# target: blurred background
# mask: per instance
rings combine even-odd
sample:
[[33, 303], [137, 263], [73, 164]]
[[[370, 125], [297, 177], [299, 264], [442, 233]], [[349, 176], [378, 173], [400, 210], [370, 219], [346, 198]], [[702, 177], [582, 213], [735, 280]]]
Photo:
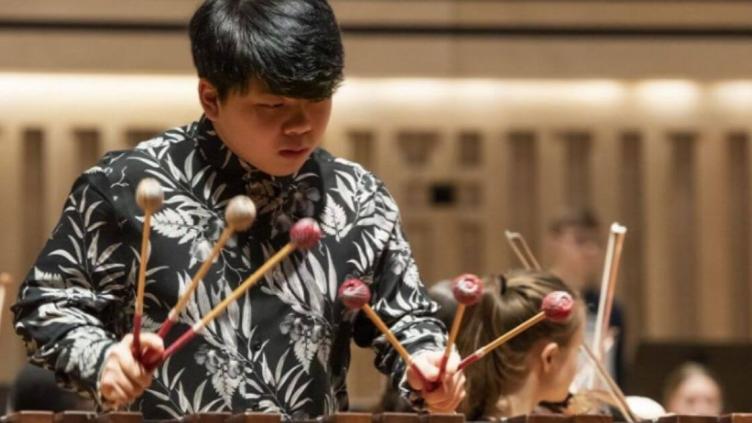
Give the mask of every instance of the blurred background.
[[[617, 296], [625, 312], [626, 391], [659, 398], [663, 376], [688, 358], [712, 367], [727, 389], [727, 409], [752, 411], [748, 377], [752, 372], [752, 311], [750, 200], [752, 196], [752, 4], [741, 0], [331, 0], [344, 32], [347, 80], [335, 97], [335, 108], [324, 146], [334, 154], [358, 161], [382, 178], [400, 205], [407, 234], [427, 286], [463, 272], [491, 273], [519, 265], [504, 240], [504, 229], [522, 232], [545, 267], [551, 259], [545, 241], [549, 222], [564, 208], [589, 208], [600, 218], [602, 246], [612, 221], [628, 226]], [[0, 387], [10, 385], [26, 360], [22, 345], [12, 331], [10, 308], [18, 287], [59, 216], [64, 199], [75, 177], [106, 151], [127, 148], [167, 128], [188, 123], [201, 115], [185, 26], [198, 0], [1, 0], [0, 5], [0, 182], [0, 269], [13, 277], [3, 306], [0, 333]], [[352, 404], [366, 408], [378, 402], [381, 391], [369, 351], [357, 349], [350, 384]]]

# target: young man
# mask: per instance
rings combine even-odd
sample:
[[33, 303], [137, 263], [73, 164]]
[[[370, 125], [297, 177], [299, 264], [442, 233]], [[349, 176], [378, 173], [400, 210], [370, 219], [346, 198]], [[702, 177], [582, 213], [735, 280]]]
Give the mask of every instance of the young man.
[[[431, 316], [436, 308], [426, 295], [400, 225], [398, 208], [380, 181], [356, 164], [333, 157], [318, 148], [330, 117], [332, 95], [342, 79], [343, 53], [338, 25], [326, 0], [208, 0], [197, 11], [189, 24], [193, 56], [200, 80], [197, 91], [205, 116], [188, 126], [170, 130], [130, 151], [111, 153], [76, 181], [56, 229], [25, 281], [14, 309], [17, 332], [25, 339], [32, 362], [52, 368], [66, 385], [91, 394], [108, 406], [123, 406], [142, 411], [147, 419], [169, 418], [201, 411], [242, 411], [248, 409], [280, 413], [299, 420], [348, 408], [346, 384], [350, 340], [377, 350], [376, 364], [415, 403], [435, 411], [453, 411], [464, 395], [462, 374], [454, 371], [459, 359], [453, 357], [441, 387], [429, 393], [421, 392], [421, 383], [365, 317], [348, 311], [336, 298], [338, 285], [351, 276], [369, 282], [373, 295], [371, 303], [428, 376], [436, 376], [446, 330]], [[310, 252], [293, 254], [190, 343], [151, 374], [132, 358], [130, 334], [136, 276], [140, 265], [148, 265], [144, 330], [154, 332], [221, 233], [227, 200], [238, 194], [248, 194], [257, 205], [258, 216], [250, 230], [236, 234], [215, 262], [181, 317], [182, 331], [207, 312], [288, 241], [289, 225], [303, 217], [315, 217], [325, 233], [321, 243]], [[164, 207], [154, 215], [149, 263], [138, 263], [143, 215], [133, 199], [138, 182], [146, 176], [155, 178], [165, 187]], [[160, 337], [144, 333], [141, 343], [158, 351], [164, 347]], [[164, 343], [172, 342], [181, 330], [174, 330]]]
[[[585, 209], [565, 210], [549, 224], [549, 234], [547, 242], [552, 261], [550, 271], [562, 279], [573, 289], [581, 293], [587, 307], [587, 343], [592, 342], [600, 293], [600, 280], [603, 262], [603, 250], [601, 243], [600, 223], [597, 218], [591, 211]], [[615, 331], [614, 343], [606, 360], [607, 367], [619, 383], [623, 383], [623, 355], [624, 321], [622, 307], [615, 301], [610, 318], [610, 325]]]

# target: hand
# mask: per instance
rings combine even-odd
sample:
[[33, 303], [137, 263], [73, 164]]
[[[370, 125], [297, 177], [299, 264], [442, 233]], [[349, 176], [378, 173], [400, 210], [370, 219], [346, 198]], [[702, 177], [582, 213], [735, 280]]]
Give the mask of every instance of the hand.
[[[449, 413], [454, 412], [466, 395], [464, 387], [465, 383], [465, 377], [463, 373], [456, 370], [461, 360], [458, 354], [454, 350], [449, 358], [444, 375], [437, 388], [429, 392], [415, 370], [411, 366], [407, 371], [407, 382], [413, 389], [420, 391], [429, 411], [440, 413]], [[439, 367], [444, 351], [426, 351], [413, 356], [413, 362], [429, 381], [435, 381], [439, 373]]]
[[[133, 337], [130, 333], [108, 350], [100, 378], [100, 394], [106, 405], [116, 409], [131, 402], [140, 396], [151, 383], [153, 370], [148, 370], [138, 361], [134, 357], [132, 350]], [[164, 350], [162, 338], [153, 333], [141, 333], [140, 338], [142, 353], [161, 354]]]

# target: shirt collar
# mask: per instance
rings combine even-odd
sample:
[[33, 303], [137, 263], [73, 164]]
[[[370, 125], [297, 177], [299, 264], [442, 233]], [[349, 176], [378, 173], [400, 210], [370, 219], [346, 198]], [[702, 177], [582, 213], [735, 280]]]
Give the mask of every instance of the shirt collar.
[[274, 216], [274, 224], [284, 231], [293, 222], [302, 217], [317, 215], [323, 205], [321, 190], [321, 172], [320, 165], [316, 160], [317, 150], [313, 153], [296, 174], [280, 177], [270, 175], [260, 170], [233, 153], [218, 136], [211, 122], [205, 115], [190, 128], [191, 134], [196, 143], [199, 154], [227, 180], [242, 182], [244, 192], [253, 199], [259, 211], [259, 215], [270, 214]]

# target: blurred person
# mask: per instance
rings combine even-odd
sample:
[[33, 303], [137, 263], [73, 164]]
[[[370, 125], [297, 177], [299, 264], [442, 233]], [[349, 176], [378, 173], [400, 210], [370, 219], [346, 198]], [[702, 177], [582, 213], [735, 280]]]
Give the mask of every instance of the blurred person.
[[[603, 264], [603, 253], [601, 227], [599, 220], [592, 211], [585, 209], [572, 209], [563, 211], [549, 223], [546, 243], [551, 259], [550, 272], [562, 279], [569, 286], [581, 295], [586, 306], [587, 314], [586, 341], [590, 346], [595, 330], [595, 323], [600, 295], [600, 287]], [[611, 336], [613, 341], [606, 355], [605, 365], [618, 384], [622, 385], [624, 380], [624, 359], [625, 319], [621, 305], [615, 299], [609, 320], [611, 329], [607, 335]]]
[[723, 391], [716, 377], [705, 367], [695, 362], [688, 362], [681, 365], [669, 374], [664, 385], [664, 404], [667, 411], [673, 413], [687, 415], [708, 415], [715, 416], [720, 414], [723, 409]]

